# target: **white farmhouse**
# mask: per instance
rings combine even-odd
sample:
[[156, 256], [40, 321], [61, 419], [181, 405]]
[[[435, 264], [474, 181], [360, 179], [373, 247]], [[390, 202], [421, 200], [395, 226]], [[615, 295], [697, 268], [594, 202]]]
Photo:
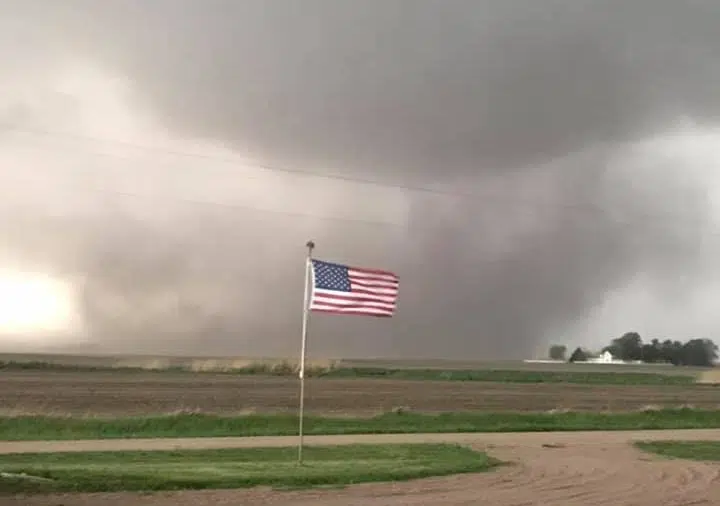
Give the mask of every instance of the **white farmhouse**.
[[610, 352], [606, 350], [600, 356], [587, 359], [587, 363], [601, 363], [605, 364], [618, 363], [622, 361], [617, 361], [614, 357]]

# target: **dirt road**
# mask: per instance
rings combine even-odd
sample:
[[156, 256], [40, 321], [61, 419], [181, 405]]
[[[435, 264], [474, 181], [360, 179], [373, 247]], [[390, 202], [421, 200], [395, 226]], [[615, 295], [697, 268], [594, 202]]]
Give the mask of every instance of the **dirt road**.
[[[552, 433], [347, 436], [315, 436], [306, 438], [307, 444], [344, 444], [356, 442], [431, 442], [446, 441], [467, 444], [513, 464], [490, 473], [429, 479], [401, 483], [359, 485], [343, 489], [283, 492], [264, 489], [233, 491], [204, 491], [148, 495], [126, 494], [106, 494], [5, 499], [2, 506], [211, 506], [269, 505], [280, 506], [418, 506], [423, 505], [466, 506], [482, 504], [497, 506], [543, 505], [564, 506], [602, 505], [623, 506], [720, 505], [720, 465], [680, 460], [667, 460], [643, 453], [631, 446], [632, 441], [665, 439], [686, 440], [720, 440], [720, 430], [695, 430], [687, 431], [599, 432]], [[283, 446], [296, 443], [295, 438], [222, 438], [214, 439], [95, 441], [91, 442], [0, 443], [0, 452], [41, 451], [196, 448], [264, 446]]]

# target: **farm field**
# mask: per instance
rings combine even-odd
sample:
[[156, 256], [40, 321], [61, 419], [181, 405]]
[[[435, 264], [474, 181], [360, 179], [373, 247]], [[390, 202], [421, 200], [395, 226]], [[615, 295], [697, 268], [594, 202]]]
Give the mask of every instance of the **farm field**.
[[[322, 358], [308, 361], [309, 366], [338, 369], [398, 369], [409, 370], [424, 369], [454, 371], [463, 370], [486, 371], [492, 370], [537, 372], [608, 373], [636, 373], [678, 376], [695, 376], [708, 369], [697, 367], [676, 367], [671, 365], [615, 364], [583, 364], [528, 362], [513, 360], [484, 361], [478, 360], [402, 359], [385, 359], [381, 358], [365, 359]], [[34, 354], [22, 354], [6, 353], [0, 355], [0, 364], [8, 364], [42, 366], [49, 368], [53, 366], [82, 369], [109, 369], [132, 368], [160, 370], [184, 369], [194, 371], [200, 371], [227, 368], [238, 370], [260, 365], [272, 366], [282, 363], [297, 363], [297, 357], [286, 359], [254, 357], [198, 357], [139, 355], [94, 355]]]
[[[649, 407], [672, 408], [688, 405], [703, 409], [720, 409], [720, 391], [713, 386], [694, 383], [705, 369], [666, 366], [530, 363], [515, 361], [477, 362], [472, 361], [367, 359], [363, 360], [310, 360], [307, 368], [316, 375], [306, 381], [306, 409], [309, 414], [371, 416], [399, 409], [428, 413], [456, 411], [505, 412], [542, 412], [552, 410], [597, 411], [635, 411]], [[279, 359], [207, 358], [143, 356], [102, 356], [1, 354], [0, 362], [0, 414], [119, 415], [140, 415], [187, 411], [223, 414], [271, 413], [296, 412], [298, 399], [298, 383], [293, 363]]]
[[[457, 442], [511, 464], [485, 473], [430, 478], [403, 483], [355, 485], [343, 490], [280, 491], [263, 488], [241, 491], [168, 492], [158, 495], [131, 495], [127, 492], [4, 497], [4, 504], [30, 506], [112, 506], [122, 504], [159, 505], [261, 503], [313, 505], [366, 504], [464, 504], [482, 498], [500, 506], [532, 499], [554, 504], [596, 504], [609, 484], [630, 494], [640, 482], [657, 493], [633, 496], [634, 504], [655, 504], [669, 497], [682, 501], [698, 500], [716, 485], [716, 472], [704, 462], [691, 463], [693, 479], [676, 485], [687, 473], [687, 463], [663, 461], [634, 447], [629, 432], [598, 432], [607, 429], [718, 427], [720, 388], [694, 382], [704, 370], [663, 366], [424, 361], [343, 360], [311, 363], [320, 373], [306, 380], [307, 444], [332, 444], [330, 433], [341, 434], [338, 444], [370, 442], [425, 443]], [[299, 383], [291, 364], [258, 363], [248, 359], [207, 359], [151, 357], [0, 356], [0, 433], [4, 434], [0, 453], [34, 452], [53, 453], [52, 462], [57, 451], [180, 450], [218, 451], [264, 444], [291, 446], [296, 438], [225, 437], [295, 433]], [[692, 438], [692, 432], [653, 431], [641, 439]], [[599, 431], [593, 434], [545, 432], [502, 434], [506, 431], [554, 431], [559, 429]], [[14, 461], [21, 472], [34, 457], [9, 456], [5, 466]], [[718, 431], [704, 430], [703, 439], [720, 439]], [[90, 482], [81, 485], [65, 485], [73, 490], [92, 489]], [[691, 407], [696, 410], [663, 412], [657, 409]], [[108, 453], [101, 466], [115, 465]], [[173, 467], [179, 480], [185, 479], [182, 469]], [[352, 435], [372, 431], [385, 434], [374, 436]], [[67, 456], [69, 465], [84, 459]], [[472, 435], [460, 433], [475, 430], [488, 432]], [[436, 434], [391, 434], [400, 431]], [[130, 436], [162, 439], [131, 440]], [[201, 440], [171, 438], [202, 436]], [[214, 415], [244, 415], [228, 419]], [[207, 475], [211, 483], [223, 478]], [[336, 482], [352, 481], [348, 474]], [[28, 415], [56, 415], [57, 419]], [[220, 473], [228, 470], [217, 464]]]
[[[16, 371], [0, 371], [0, 414], [121, 415], [137, 415], [187, 411], [226, 414], [296, 412], [298, 399], [298, 378], [254, 375], [206, 374], [98, 371], [94, 372]], [[569, 410], [590, 411], [636, 411], [650, 406], [674, 408], [690, 405], [697, 408], [720, 409], [720, 389], [707, 385], [611, 385], [556, 383], [531, 384], [464, 381], [418, 381], [414, 380], [309, 378], [306, 382], [306, 411], [313, 414], [370, 416], [399, 409], [421, 412], [476, 411], [484, 412]]]
[[603, 373], [636, 373], [689, 376], [693, 376], [707, 369], [699, 367], [679, 367], [663, 364], [613, 364], [569, 363], [527, 362], [516, 360], [474, 361], [426, 359], [426, 360], [415, 359], [399, 360], [379, 359], [344, 359], [340, 361], [341, 367], [354, 368], [418, 369], [473, 370], [501, 370], [539, 372], [580, 372]]

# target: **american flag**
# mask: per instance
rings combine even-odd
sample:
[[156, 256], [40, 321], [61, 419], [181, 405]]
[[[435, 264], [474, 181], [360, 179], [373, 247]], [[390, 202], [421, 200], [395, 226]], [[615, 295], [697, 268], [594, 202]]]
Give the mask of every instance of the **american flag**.
[[396, 306], [399, 284], [398, 275], [388, 271], [355, 267], [312, 259], [312, 279], [313, 289], [311, 295], [309, 307], [311, 311], [331, 313], [366, 315], [382, 317], [392, 317]]

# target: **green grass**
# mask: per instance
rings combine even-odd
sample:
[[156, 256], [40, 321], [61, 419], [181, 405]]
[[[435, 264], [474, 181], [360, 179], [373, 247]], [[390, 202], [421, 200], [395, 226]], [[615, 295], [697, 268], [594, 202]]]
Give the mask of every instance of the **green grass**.
[[696, 378], [692, 375], [672, 375], [646, 372], [609, 372], [587, 371], [544, 371], [496, 369], [476, 370], [410, 369], [395, 369], [371, 367], [356, 367], [354, 368], [340, 368], [326, 372], [320, 376], [330, 378], [378, 378], [402, 380], [470, 381], [517, 383], [563, 383], [609, 385], [688, 385], [694, 383]]
[[[696, 381], [697, 373], [689, 370], [684, 374], [669, 374], [656, 371], [649, 366], [648, 372], [609, 371], [587, 370], [585, 365], [579, 365], [575, 370], [475, 369], [409, 368], [363, 367], [345, 367], [332, 365], [310, 365], [306, 370], [307, 376], [333, 379], [368, 378], [399, 380], [449, 381], [467, 381], [535, 384], [540, 383], [556, 383], [606, 385], [690, 385]], [[153, 369], [136, 366], [104, 364], [76, 364], [56, 362], [32, 361], [0, 361], [0, 371], [39, 371], [77, 373], [88, 372], [145, 372], [158, 374], [169, 373], [249, 375], [264, 376], [297, 376], [296, 366], [289, 362], [265, 363], [260, 362], [238, 367], [228, 366], [224, 369], [197, 371], [189, 370], [191, 366], [178, 363], [159, 369]]]
[[57, 363], [38, 361], [0, 361], [0, 371], [39, 371], [62, 372], [90, 372], [117, 371], [138, 372], [144, 369], [137, 367], [125, 367], [115, 368], [108, 366], [98, 365], [76, 364]]
[[720, 441], [654, 441], [650, 442], [640, 442], [634, 443], [637, 447], [645, 451], [653, 453], [666, 457], [705, 461], [720, 461]]
[[393, 481], [454, 474], [486, 471], [500, 463], [484, 454], [462, 446], [443, 444], [398, 445], [357, 445], [337, 447], [305, 447], [302, 466], [297, 463], [297, 450], [293, 448], [272, 448], [139, 452], [110, 452], [23, 454], [0, 455], [0, 468], [7, 473], [23, 473], [29, 476], [53, 480], [45, 481], [17, 478], [0, 479], [0, 493], [17, 493], [140, 491], [246, 488], [263, 485], [278, 487], [307, 487], [323, 485], [345, 485], [364, 482]]
[[[530, 432], [555, 431], [720, 428], [720, 410], [675, 409], [643, 412], [615, 413], [574, 412], [562, 413], [508, 413], [454, 412], [438, 414], [403, 413], [388, 413], [370, 418], [350, 418], [307, 416], [305, 420], [305, 433], [311, 435], [354, 434], [494, 432]], [[294, 435], [297, 431], [297, 417], [293, 415], [251, 415], [234, 417], [205, 414], [176, 414], [152, 416], [119, 418], [87, 418], [36, 416], [0, 417], [0, 441], [141, 438], [255, 436]]]

